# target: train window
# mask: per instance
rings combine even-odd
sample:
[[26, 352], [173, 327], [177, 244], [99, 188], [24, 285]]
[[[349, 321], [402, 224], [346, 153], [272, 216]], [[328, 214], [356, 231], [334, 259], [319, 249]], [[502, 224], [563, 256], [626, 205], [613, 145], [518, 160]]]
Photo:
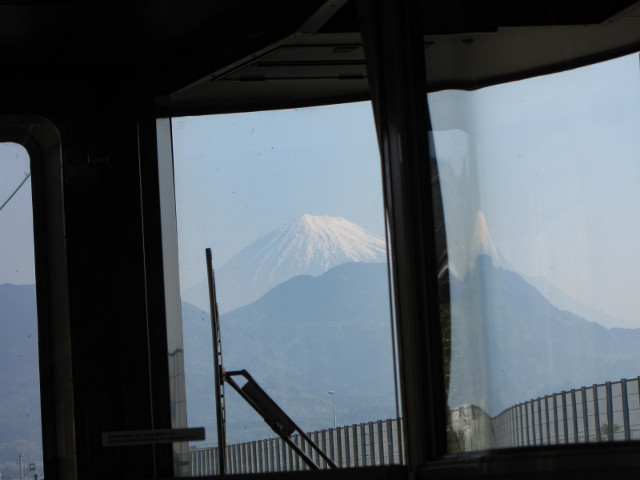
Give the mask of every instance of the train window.
[[450, 418], [448, 437], [450, 453], [485, 449], [640, 439], [640, 327], [638, 286], [640, 282], [640, 194], [640, 100], [638, 55], [631, 55], [576, 69], [471, 91], [442, 91], [428, 95], [444, 210], [449, 264], [449, 303], [442, 310], [451, 316], [445, 370]]
[[[189, 475], [219, 474], [213, 379], [213, 356], [205, 249], [211, 247], [221, 328], [223, 363], [227, 372], [246, 370], [302, 431], [285, 434], [295, 446], [284, 443], [232, 388], [225, 383], [226, 473], [254, 473], [315, 468], [294, 451], [297, 446], [318, 468], [388, 465], [403, 463], [403, 450], [397, 398], [379, 152], [370, 102], [307, 108], [172, 119], [172, 129], [187, 410], [189, 426], [205, 426], [206, 442], [191, 445]], [[233, 377], [239, 386], [247, 381]], [[254, 389], [250, 381], [242, 390]], [[312, 447], [310, 439], [327, 458]]]
[[2, 408], [0, 412], [0, 476], [7, 478], [25, 478], [43, 474], [43, 456], [41, 426], [37, 315], [35, 282], [33, 216], [30, 173], [30, 158], [24, 147], [14, 143], [0, 143], [0, 325], [0, 363], [3, 367], [0, 373], [0, 381], [2, 396]]

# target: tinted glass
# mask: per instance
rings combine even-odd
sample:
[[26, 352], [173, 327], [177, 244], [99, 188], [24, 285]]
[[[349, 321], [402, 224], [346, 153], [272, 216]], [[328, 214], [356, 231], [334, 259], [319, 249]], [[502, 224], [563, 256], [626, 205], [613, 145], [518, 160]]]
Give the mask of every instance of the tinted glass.
[[636, 291], [640, 282], [640, 197], [637, 190], [640, 183], [640, 79], [637, 54], [591, 66], [469, 92], [445, 91], [428, 95], [444, 210], [449, 264], [449, 301], [444, 310], [450, 313], [450, 357], [447, 362], [450, 452], [503, 447], [632, 439], [639, 438], [638, 376], [640, 372], [640, 298]]

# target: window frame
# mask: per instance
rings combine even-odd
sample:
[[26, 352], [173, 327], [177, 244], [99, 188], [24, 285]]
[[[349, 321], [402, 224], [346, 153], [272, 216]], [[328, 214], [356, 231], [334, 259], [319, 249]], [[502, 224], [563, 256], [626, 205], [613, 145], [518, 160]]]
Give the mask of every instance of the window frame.
[[30, 159], [31, 171], [36, 293], [38, 318], [40, 389], [42, 428], [43, 458], [45, 474], [55, 478], [66, 478], [73, 480], [77, 478], [74, 421], [74, 401], [70, 336], [69, 289], [66, 259], [61, 137], [60, 133], [54, 124], [44, 117], [25, 115], [0, 116], [0, 142], [14, 142], [25, 147]]

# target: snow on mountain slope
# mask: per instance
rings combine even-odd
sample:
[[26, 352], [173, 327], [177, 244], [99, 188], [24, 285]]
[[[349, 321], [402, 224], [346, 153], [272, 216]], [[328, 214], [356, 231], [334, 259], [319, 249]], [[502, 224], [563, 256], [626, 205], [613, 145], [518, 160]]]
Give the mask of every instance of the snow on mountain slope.
[[[321, 275], [334, 266], [349, 262], [386, 262], [386, 245], [384, 239], [341, 217], [319, 216], [304, 214], [281, 226], [243, 249], [224, 265], [216, 271], [216, 282], [218, 303], [220, 311], [228, 311], [256, 300], [276, 285], [298, 275]], [[206, 284], [196, 286], [184, 294], [183, 299], [208, 310], [206, 291]]]

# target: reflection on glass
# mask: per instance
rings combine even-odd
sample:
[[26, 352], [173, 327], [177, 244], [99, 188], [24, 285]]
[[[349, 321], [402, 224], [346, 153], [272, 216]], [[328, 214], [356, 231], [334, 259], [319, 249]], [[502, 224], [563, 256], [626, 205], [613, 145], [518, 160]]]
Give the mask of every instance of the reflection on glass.
[[40, 397], [38, 353], [37, 317], [34, 260], [33, 223], [29, 156], [22, 146], [11, 143], [0, 143], [0, 367], [0, 389], [2, 397], [2, 408], [0, 412], [0, 475], [4, 478], [20, 478], [21, 474], [33, 478], [34, 474], [43, 475], [43, 458], [41, 434]]
[[[341, 468], [402, 462], [399, 422], [395, 396], [388, 285], [379, 157], [370, 103], [361, 103], [301, 109], [172, 119], [188, 417], [190, 426], [206, 426], [206, 443], [191, 446], [191, 474], [204, 475], [218, 472], [210, 323], [205, 248], [212, 248], [221, 328], [223, 360], [226, 371], [245, 369], [299, 427]], [[235, 473], [305, 469], [304, 463], [230, 387], [226, 385], [227, 473]], [[327, 463], [306, 447], [296, 435], [293, 440], [324, 469]]]
[[636, 55], [570, 71], [487, 88], [473, 92], [445, 91], [428, 95], [445, 216], [449, 270], [450, 303], [442, 307], [450, 313], [450, 373], [448, 384], [448, 406], [450, 410], [450, 452], [503, 447], [632, 439], [640, 439], [640, 405], [638, 401], [638, 376], [640, 372], [640, 297], [636, 291], [640, 281], [640, 197], [637, 190], [640, 183], [640, 78]]

